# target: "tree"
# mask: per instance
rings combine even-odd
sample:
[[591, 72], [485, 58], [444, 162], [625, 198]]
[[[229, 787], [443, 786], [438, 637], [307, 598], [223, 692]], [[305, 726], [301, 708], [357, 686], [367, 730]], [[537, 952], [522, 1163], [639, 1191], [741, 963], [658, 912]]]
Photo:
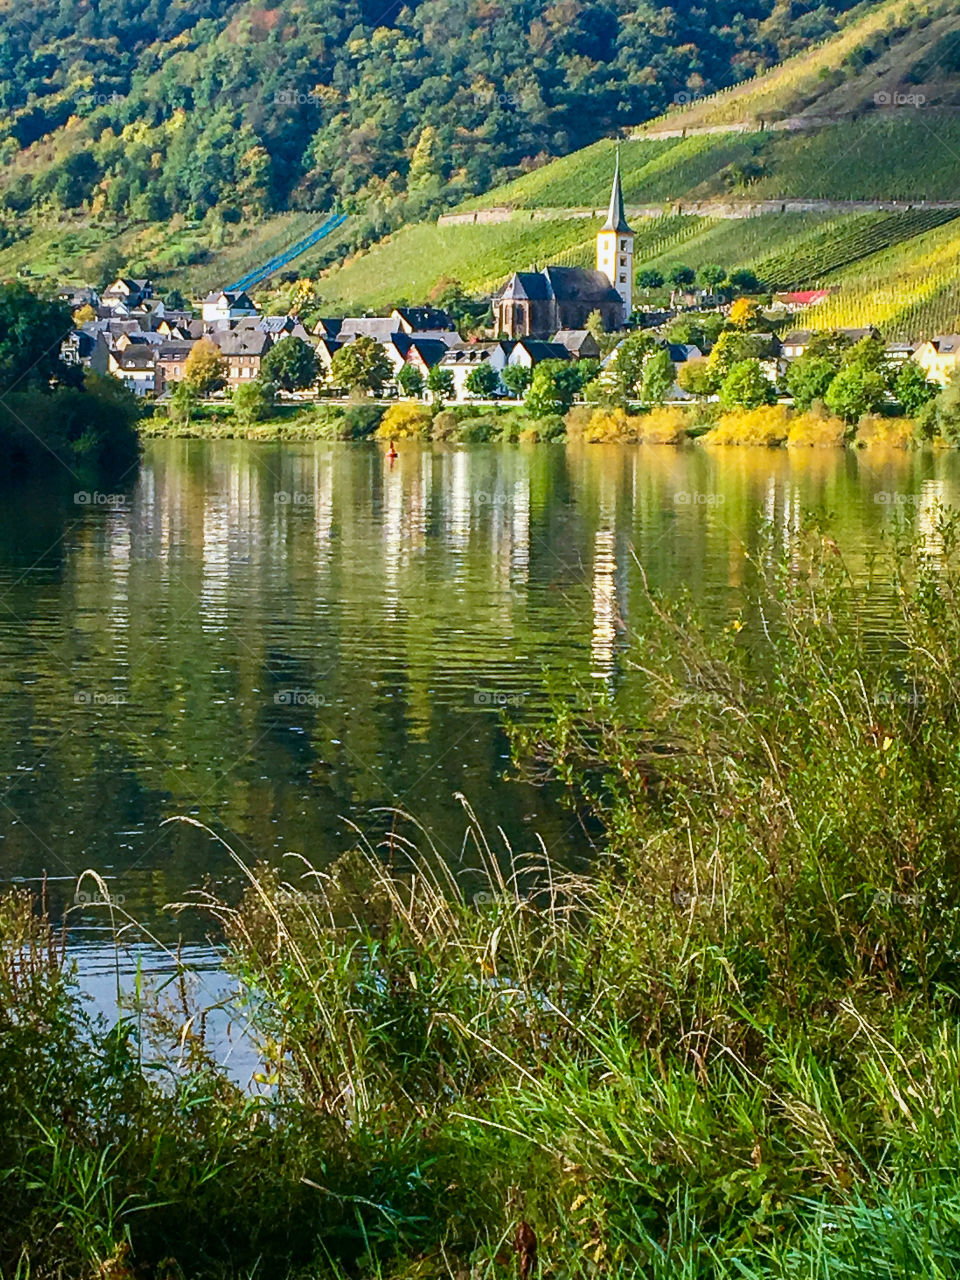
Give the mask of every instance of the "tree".
[[738, 408], [753, 409], [761, 406], [776, 403], [776, 390], [764, 373], [760, 363], [754, 359], [745, 359], [734, 364], [723, 380], [719, 392], [720, 403], [724, 409]]
[[187, 357], [184, 367], [184, 379], [198, 396], [203, 397], [222, 387], [226, 376], [226, 364], [220, 350], [210, 338], [202, 337], [194, 345]]
[[667, 279], [671, 285], [676, 289], [681, 289], [686, 288], [694, 284], [696, 276], [693, 269], [682, 264], [678, 264], [669, 269], [667, 273]]
[[242, 383], [233, 391], [232, 402], [235, 419], [244, 425], [248, 425], [265, 420], [273, 414], [276, 404], [275, 385], [269, 381], [263, 381], [262, 378], [246, 383]]
[[761, 282], [755, 274], [748, 269], [739, 269], [730, 273], [727, 279], [727, 287], [735, 293], [758, 293], [761, 289]]
[[707, 360], [702, 358], [689, 360], [680, 365], [677, 370], [676, 381], [682, 390], [699, 398], [704, 398], [714, 393], [717, 389], [717, 380], [711, 371]]
[[164, 304], [167, 309], [178, 311], [183, 311], [187, 309], [187, 302], [182, 292], [178, 288], [174, 288], [167, 293], [164, 299]]
[[190, 382], [185, 380], [176, 384], [167, 403], [167, 413], [171, 421], [188, 426], [199, 403], [199, 397], [195, 389]]
[[840, 364], [842, 368], [855, 367], [863, 370], [877, 373], [883, 378], [885, 385], [890, 386], [896, 377], [896, 370], [892, 368], [887, 356], [885, 344], [882, 339], [867, 336], [842, 351]]
[[697, 270], [697, 282], [704, 290], [714, 293], [720, 288], [726, 278], [726, 272], [724, 268], [714, 264], [705, 264]]
[[793, 398], [797, 408], [804, 411], [810, 408], [814, 401], [824, 399], [827, 391], [837, 372], [834, 362], [827, 356], [810, 355], [806, 351], [803, 356], [797, 358], [789, 364], [785, 379], [787, 390]]
[[281, 339], [267, 351], [261, 362], [261, 378], [286, 392], [308, 389], [316, 384], [320, 373], [320, 365], [314, 348], [298, 336], [288, 336]]
[[0, 285], [0, 392], [34, 389], [49, 390], [53, 382], [75, 385], [80, 381], [81, 370], [64, 365], [60, 357], [61, 343], [74, 326], [69, 306], [59, 301], [43, 299], [31, 290], [21, 280]]
[[429, 370], [427, 378], [427, 387], [431, 392], [435, 404], [440, 405], [445, 397], [449, 398], [454, 393], [454, 381], [452, 372], [436, 364]]
[[894, 382], [894, 391], [901, 406], [908, 415], [915, 416], [930, 402], [937, 396], [940, 387], [928, 380], [922, 368], [909, 358], [903, 364]]
[[625, 396], [637, 395], [640, 386], [645, 362], [658, 348], [658, 341], [650, 334], [636, 333], [624, 338], [617, 347], [610, 364], [610, 370], [621, 394]]
[[75, 326], [80, 327], [85, 324], [97, 319], [96, 311], [93, 306], [88, 303], [84, 303], [73, 312], [73, 319]]
[[718, 337], [709, 355], [709, 363], [710, 369], [718, 384], [723, 381], [734, 365], [745, 360], [755, 360], [763, 354], [764, 340], [757, 335], [745, 333], [739, 330], [724, 330]]
[[636, 287], [642, 291], [650, 291], [662, 288], [664, 284], [664, 275], [659, 271], [652, 268], [646, 268], [637, 272], [635, 279]]
[[746, 330], [755, 326], [760, 317], [760, 308], [755, 302], [745, 297], [739, 297], [731, 305], [729, 315], [731, 323], [742, 330]]
[[662, 404], [675, 382], [676, 371], [667, 351], [662, 350], [650, 356], [644, 365], [641, 386], [641, 399], [647, 403], [657, 405]]
[[824, 396], [824, 401], [829, 411], [849, 423], [857, 422], [863, 414], [880, 408], [886, 397], [887, 388], [883, 377], [880, 373], [851, 363], [840, 370], [832, 381]]
[[500, 380], [499, 375], [487, 360], [470, 371], [465, 381], [465, 389], [472, 395], [482, 398], [488, 398], [498, 388]]
[[534, 368], [533, 376], [524, 402], [533, 417], [564, 414], [571, 406], [575, 396], [580, 391], [580, 379], [575, 366], [568, 361], [558, 360], [543, 360]]
[[380, 392], [384, 383], [391, 377], [393, 370], [390, 361], [381, 345], [374, 338], [364, 335], [337, 350], [331, 359], [331, 380], [335, 385], [347, 388], [355, 392]]
[[515, 397], [520, 398], [524, 395], [531, 383], [531, 370], [526, 366], [515, 364], [506, 366], [501, 376], [503, 382], [509, 392]]
[[403, 394], [408, 397], [418, 399], [422, 396], [424, 388], [424, 381], [422, 373], [418, 367], [406, 362], [400, 369], [396, 380]]

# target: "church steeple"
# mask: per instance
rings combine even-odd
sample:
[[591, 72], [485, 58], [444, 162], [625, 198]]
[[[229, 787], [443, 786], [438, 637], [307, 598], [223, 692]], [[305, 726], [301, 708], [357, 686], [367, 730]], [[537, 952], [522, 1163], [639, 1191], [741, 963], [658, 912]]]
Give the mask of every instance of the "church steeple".
[[607, 219], [602, 228], [603, 231], [634, 234], [627, 223], [625, 215], [620, 177], [620, 158], [618, 145], [616, 155], [615, 171], [613, 182]]
[[597, 235], [597, 269], [606, 276], [623, 301], [623, 321], [628, 320], [632, 310], [633, 259], [634, 233], [626, 221], [620, 176], [619, 151], [618, 146], [613, 182], [607, 219]]

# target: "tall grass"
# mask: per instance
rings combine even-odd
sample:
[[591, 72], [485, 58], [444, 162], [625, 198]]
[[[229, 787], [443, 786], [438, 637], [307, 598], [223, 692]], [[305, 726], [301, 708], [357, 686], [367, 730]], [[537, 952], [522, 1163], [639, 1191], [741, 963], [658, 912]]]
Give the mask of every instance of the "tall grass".
[[261, 1053], [259, 1097], [229, 1087], [201, 1048], [183, 1066], [140, 1069], [140, 1021], [105, 1030], [79, 1021], [60, 962], [38, 964], [29, 995], [18, 985], [25, 937], [37, 929], [46, 957], [53, 936], [14, 898], [0, 912], [6, 962], [0, 973], [2, 1103], [0, 1273], [42, 1276], [462, 1275], [815, 1278], [955, 1275], [960, 1254], [960, 836], [960, 519], [926, 511], [918, 540], [893, 535], [865, 582], [849, 573], [841, 548], [819, 527], [791, 534], [781, 550], [771, 528], [750, 557], [745, 607], [724, 627], [706, 626], [685, 596], [646, 595], [622, 698], [567, 687], [549, 720], [513, 733], [517, 768], [559, 781], [597, 850], [589, 873], [560, 871], [541, 847], [513, 851], [466, 805], [462, 864], [450, 865], [420, 829], [398, 822], [377, 846], [357, 832], [355, 852], [325, 871], [297, 859], [287, 876], [237, 860], [235, 888], [205, 889], [191, 901], [220, 924]]

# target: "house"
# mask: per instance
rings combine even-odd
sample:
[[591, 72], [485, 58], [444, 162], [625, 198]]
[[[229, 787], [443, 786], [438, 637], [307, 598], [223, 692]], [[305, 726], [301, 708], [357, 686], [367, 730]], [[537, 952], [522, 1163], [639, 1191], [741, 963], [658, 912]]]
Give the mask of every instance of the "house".
[[317, 357], [326, 375], [329, 376], [333, 355], [343, 344], [332, 338], [321, 336], [314, 346]]
[[[789, 332], [780, 341], [780, 356], [787, 362], [801, 357], [807, 349], [815, 336], [827, 337], [832, 333], [849, 345], [853, 345], [865, 338], [879, 339], [880, 331], [871, 325], [866, 327], [842, 328], [833, 331], [827, 330], [797, 330]], [[760, 335], [772, 339], [772, 334]]]
[[245, 291], [214, 290], [201, 301], [201, 316], [205, 323], [216, 323], [258, 315], [257, 308]]
[[452, 375], [454, 388], [454, 399], [463, 400], [470, 394], [466, 388], [466, 381], [474, 369], [484, 364], [489, 364], [499, 375], [506, 366], [508, 354], [513, 344], [506, 342], [491, 342], [487, 343], [472, 343], [457, 347], [448, 348], [440, 362], [440, 367]]
[[398, 330], [392, 317], [365, 317], [347, 317], [342, 320], [337, 337], [341, 343], [350, 341], [357, 337], [371, 337], [383, 343], [388, 343]]
[[79, 286], [61, 285], [58, 291], [58, 299], [66, 303], [73, 311], [83, 306], [88, 305], [96, 308], [100, 303], [100, 298], [96, 290], [88, 286]]
[[596, 339], [590, 331], [585, 329], [560, 329], [554, 336], [551, 342], [563, 345], [573, 359], [600, 359], [600, 348]]
[[390, 315], [396, 331], [411, 334], [435, 334], [441, 332], [456, 333], [456, 326], [451, 317], [441, 309], [425, 306], [396, 308]]
[[156, 394], [157, 388], [157, 375], [156, 352], [153, 346], [134, 344], [121, 351], [111, 350], [108, 354], [108, 373], [117, 378], [130, 390], [139, 397]]
[[153, 297], [153, 283], [148, 279], [139, 279], [120, 277], [104, 290], [102, 296], [102, 304], [108, 307], [119, 306], [129, 310], [141, 305], [145, 300]]
[[404, 333], [394, 334], [389, 343], [384, 344], [385, 350], [390, 357], [396, 374], [405, 363], [419, 369], [425, 379], [433, 367], [441, 362], [449, 348], [448, 343], [440, 339], [432, 337], [411, 336]]
[[184, 379], [186, 371], [186, 361], [195, 344], [195, 340], [167, 339], [156, 350], [157, 380], [157, 391], [161, 394], [173, 384]]
[[79, 365], [105, 375], [108, 371], [108, 344], [103, 334], [95, 329], [84, 326], [70, 332], [61, 344], [60, 357], [66, 364]]
[[671, 361], [675, 365], [684, 363], [688, 361], [702, 358], [703, 353], [699, 347], [693, 344], [668, 343], [664, 344]]
[[563, 344], [528, 339], [524, 338], [512, 344], [506, 363], [510, 365], [518, 365], [531, 369], [544, 360], [571, 360], [571, 354]]
[[801, 310], [823, 301], [830, 296], [831, 290], [827, 288], [775, 293], [773, 297], [773, 307], [778, 310]]
[[921, 343], [913, 353], [912, 358], [923, 370], [929, 380], [945, 385], [955, 377], [960, 366], [960, 334], [939, 335]]
[[257, 329], [236, 329], [210, 334], [211, 338], [219, 347], [226, 363], [226, 382], [230, 391], [259, 377], [262, 358], [273, 344], [269, 335]]

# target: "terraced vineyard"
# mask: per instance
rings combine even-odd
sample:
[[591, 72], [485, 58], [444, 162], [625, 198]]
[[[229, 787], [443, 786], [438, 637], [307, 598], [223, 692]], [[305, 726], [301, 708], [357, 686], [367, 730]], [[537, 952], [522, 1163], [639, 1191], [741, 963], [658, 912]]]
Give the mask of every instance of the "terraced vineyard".
[[960, 221], [955, 220], [915, 239], [894, 246], [857, 263], [834, 276], [835, 294], [804, 315], [804, 325], [813, 328], [877, 325], [888, 337], [913, 339], [939, 331], [952, 330], [957, 324], [957, 302], [960, 297]]
[[[676, 215], [642, 220], [636, 224], [634, 245], [635, 261], [641, 267], [664, 256], [670, 256], [675, 262], [681, 257], [688, 261], [688, 247], [697, 244], [703, 235], [719, 224], [719, 220], [697, 216]], [[577, 266], [594, 266], [596, 254], [596, 227], [591, 223], [590, 235], [580, 243], [546, 260], [540, 259], [537, 265]]]
[[898, 213], [876, 213], [836, 218], [808, 233], [777, 253], [756, 259], [748, 264], [762, 282], [772, 289], [785, 290], [827, 282], [832, 273], [870, 256], [956, 219], [960, 209], [917, 209]]

